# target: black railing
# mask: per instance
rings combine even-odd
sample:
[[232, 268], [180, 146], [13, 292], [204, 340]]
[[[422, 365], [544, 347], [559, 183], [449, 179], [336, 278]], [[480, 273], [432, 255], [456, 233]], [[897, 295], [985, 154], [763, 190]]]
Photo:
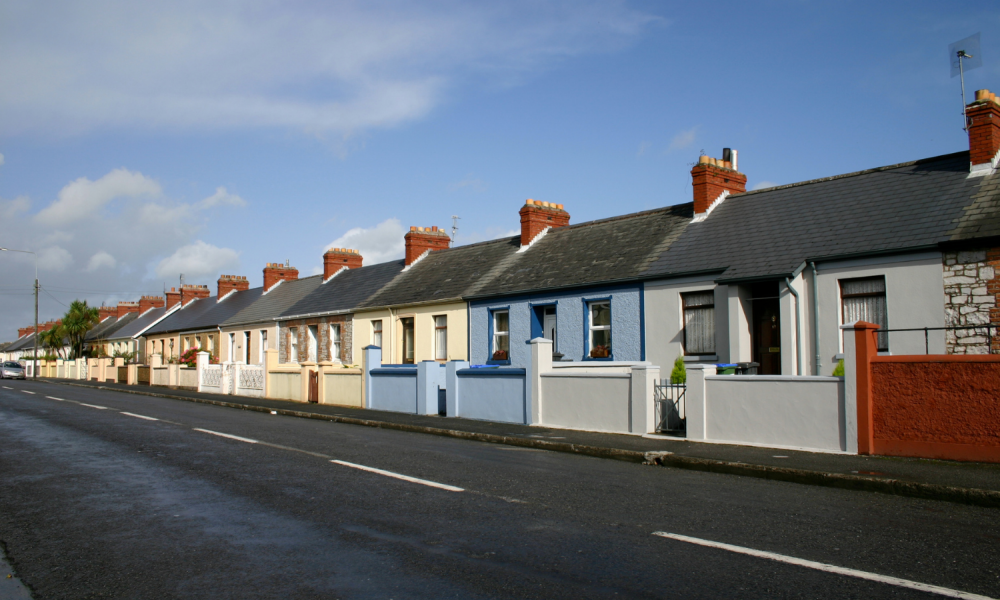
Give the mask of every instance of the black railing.
[[[905, 332], [923, 332], [925, 343], [925, 354], [929, 354], [929, 333], [933, 331], [957, 331], [974, 330], [974, 336], [976, 331], [981, 330], [985, 330], [987, 353], [992, 354], [994, 352], [992, 339], [1000, 332], [1000, 325], [985, 324], [981, 325], [953, 326], [943, 327], [906, 328], [900, 329], [880, 329], [876, 330], [879, 336], [886, 335], [886, 339], [890, 333]], [[977, 344], [966, 344], [965, 345], [972, 346]], [[888, 342], [884, 345], [888, 348]]]
[[660, 381], [654, 381], [656, 432], [674, 435], [680, 435], [684, 433], [686, 428], [685, 409], [685, 401], [686, 385]]

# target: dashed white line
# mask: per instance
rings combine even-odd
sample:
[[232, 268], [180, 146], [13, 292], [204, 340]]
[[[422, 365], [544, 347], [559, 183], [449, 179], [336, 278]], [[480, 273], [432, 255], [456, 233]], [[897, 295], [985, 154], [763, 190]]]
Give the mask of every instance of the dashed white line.
[[46, 396], [46, 398], [58, 401], [66, 401], [66, 400], [59, 398], [50, 396]]
[[93, 408], [101, 410], [107, 410], [108, 408], [109, 407], [102, 406], [83, 403], [81, 402], [79, 405]]
[[141, 419], [153, 421], [159, 421], [159, 419], [151, 417], [123, 411], [120, 414]]
[[193, 428], [194, 431], [198, 431], [221, 437], [227, 438], [248, 443], [256, 444], [258, 441], [253, 439], [245, 438], [233, 435], [200, 428]]
[[23, 392], [28, 394], [35, 395], [36, 393], [31, 391], [25, 390], [20, 390]]
[[13, 388], [7, 386], [3, 386], [4, 389], [12, 390]]
[[466, 491], [462, 488], [400, 474], [375, 468], [339, 460], [331, 460], [331, 462], [345, 466], [407, 481], [455, 492], [461, 492]]
[[989, 597], [971, 593], [893, 577], [792, 557], [770, 552], [664, 532], [654, 532], [653, 535], [689, 543], [767, 559], [836, 574], [849, 576], [867, 580], [955, 598], [979, 600], [996, 600]]

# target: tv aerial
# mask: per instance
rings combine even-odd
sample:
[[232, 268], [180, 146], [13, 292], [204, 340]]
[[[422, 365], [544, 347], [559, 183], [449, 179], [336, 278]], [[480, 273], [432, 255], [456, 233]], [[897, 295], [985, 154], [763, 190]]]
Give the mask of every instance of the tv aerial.
[[458, 220], [460, 220], [460, 217], [456, 215], [452, 215], [453, 222], [452, 229], [451, 243], [454, 244], [455, 242], [457, 232], [459, 228], [458, 225]]
[[951, 77], [960, 76], [961, 81], [963, 111], [963, 130], [967, 130], [966, 103], [964, 84], [964, 71], [982, 67], [982, 59], [980, 45], [980, 33], [978, 32], [973, 35], [949, 45], [948, 49], [951, 69]]

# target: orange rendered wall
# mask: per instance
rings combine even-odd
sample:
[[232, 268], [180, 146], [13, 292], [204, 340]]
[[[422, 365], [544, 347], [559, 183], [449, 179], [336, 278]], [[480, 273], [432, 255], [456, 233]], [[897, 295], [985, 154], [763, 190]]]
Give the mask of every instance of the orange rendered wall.
[[971, 461], [1000, 462], [1000, 356], [955, 355], [951, 356], [877, 356], [871, 358], [871, 381], [873, 454]]

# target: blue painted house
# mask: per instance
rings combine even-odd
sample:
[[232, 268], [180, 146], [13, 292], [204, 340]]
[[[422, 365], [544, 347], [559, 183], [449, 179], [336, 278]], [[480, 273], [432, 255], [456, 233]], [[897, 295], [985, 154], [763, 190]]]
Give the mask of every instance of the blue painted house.
[[510, 240], [521, 247], [504, 261], [497, 274], [466, 299], [469, 303], [469, 354], [472, 364], [493, 364], [527, 368], [530, 362], [529, 340], [538, 336], [553, 339], [554, 359], [568, 361], [645, 361], [643, 281], [639, 277], [691, 220], [691, 204], [686, 204], [569, 226], [569, 216], [562, 206], [529, 200], [521, 210], [522, 236]]

